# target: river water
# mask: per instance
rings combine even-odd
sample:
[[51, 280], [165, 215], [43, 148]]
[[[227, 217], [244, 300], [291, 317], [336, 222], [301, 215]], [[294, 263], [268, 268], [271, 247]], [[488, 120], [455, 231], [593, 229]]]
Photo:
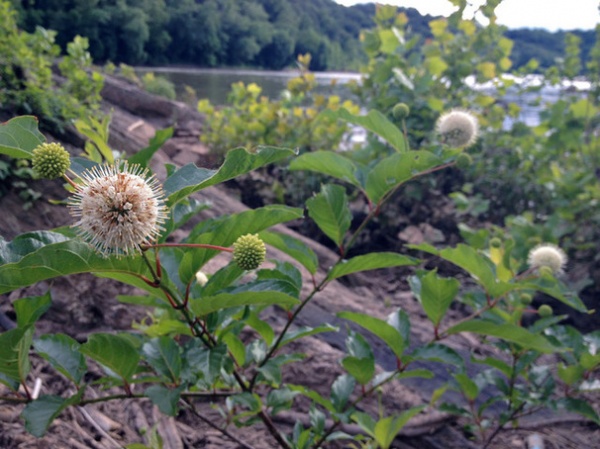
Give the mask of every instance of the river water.
[[[222, 105], [226, 103], [228, 95], [231, 89], [231, 85], [240, 81], [246, 84], [255, 83], [262, 88], [262, 94], [272, 99], [276, 99], [287, 86], [289, 80], [300, 75], [300, 70], [272, 71], [225, 69], [169, 68], [136, 68], [136, 73], [140, 76], [147, 72], [151, 72], [169, 79], [175, 86], [178, 96], [184, 95], [185, 85], [194, 88], [198, 99], [209, 99], [213, 104]], [[318, 85], [316, 91], [332, 93], [331, 86], [332, 81], [338, 85], [333, 90], [339, 92], [349, 80], [360, 80], [360, 75], [356, 73], [336, 72], [314, 72], [315, 78]]]
[[[255, 83], [262, 88], [262, 94], [272, 99], [276, 99], [287, 86], [289, 80], [300, 75], [300, 70], [271, 71], [231, 69], [209, 69], [165, 67], [152, 68], [140, 67], [135, 69], [139, 77], [150, 71], [166, 78], [174, 84], [179, 98], [185, 96], [185, 85], [194, 88], [198, 99], [209, 99], [214, 105], [223, 105], [227, 103], [227, 97], [231, 89], [231, 85], [240, 81], [246, 84]], [[521, 112], [517, 120], [534, 127], [540, 123], [540, 114], [546, 103], [556, 102], [565, 91], [580, 94], [589, 88], [589, 83], [582, 81], [564, 82], [558, 86], [543, 86], [539, 92], [521, 93], [517, 87], [510, 88], [503, 102], [514, 102], [521, 106]], [[345, 98], [351, 97], [350, 91], [344, 88], [345, 84], [352, 80], [359, 81], [361, 77], [359, 73], [341, 72], [313, 72], [317, 83], [316, 91], [325, 94], [337, 94]], [[542, 78], [535, 75], [513, 79], [518, 84], [534, 86], [540, 85]], [[472, 80], [467, 79], [467, 83], [475, 89], [482, 90], [493, 96], [495, 89], [492, 82], [486, 85], [478, 85]], [[512, 127], [513, 119], [508, 117], [504, 125], [506, 129]]]

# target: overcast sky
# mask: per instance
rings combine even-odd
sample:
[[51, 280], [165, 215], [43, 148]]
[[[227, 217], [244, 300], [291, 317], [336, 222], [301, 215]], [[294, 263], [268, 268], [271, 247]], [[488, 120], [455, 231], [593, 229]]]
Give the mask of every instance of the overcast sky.
[[[593, 29], [600, 20], [600, 15], [598, 11], [599, 0], [504, 0], [496, 10], [498, 22], [511, 28], [543, 28], [553, 31], [560, 29], [566, 30], [579, 29]], [[399, 6], [416, 8], [421, 14], [442, 15], [450, 15], [456, 8], [447, 0], [378, 0], [377, 3], [391, 4]], [[349, 5], [360, 3], [376, 3], [372, 0], [333, 0], [340, 4]], [[486, 2], [483, 0], [468, 0], [470, 4], [479, 5]]]

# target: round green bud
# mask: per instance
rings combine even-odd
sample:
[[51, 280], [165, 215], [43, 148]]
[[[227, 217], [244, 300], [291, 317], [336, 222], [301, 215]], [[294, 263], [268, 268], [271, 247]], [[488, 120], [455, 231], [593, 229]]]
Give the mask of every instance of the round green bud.
[[538, 272], [542, 278], [550, 280], [554, 278], [554, 273], [553, 269], [549, 266], [542, 266], [538, 268]]
[[539, 317], [545, 318], [549, 317], [553, 315], [553, 310], [551, 306], [544, 304], [545, 305], [541, 305], [538, 309], [538, 314], [541, 316]]
[[246, 234], [246, 235], [239, 237], [233, 245], [234, 249], [233, 254], [233, 260], [237, 263], [239, 267], [245, 270], [253, 270], [259, 267], [264, 262], [266, 254], [266, 248], [264, 243], [257, 234]]
[[43, 143], [34, 149], [32, 160], [33, 169], [37, 176], [48, 179], [53, 179], [63, 176], [66, 172], [70, 165], [70, 156], [63, 146], [57, 143]]
[[526, 293], [522, 293], [519, 298], [521, 303], [521, 304], [526, 306], [532, 303], [532, 297], [531, 295]]
[[500, 238], [496, 237], [495, 237], [490, 240], [490, 247], [495, 248], [501, 248], [502, 246], [502, 242]]
[[399, 121], [404, 119], [408, 116], [410, 112], [410, 108], [404, 103], [397, 103], [393, 108], [392, 112], [394, 119]]
[[461, 153], [457, 156], [456, 161], [456, 165], [459, 169], [463, 169], [463, 170], [471, 166], [473, 161], [471, 156], [467, 153]]

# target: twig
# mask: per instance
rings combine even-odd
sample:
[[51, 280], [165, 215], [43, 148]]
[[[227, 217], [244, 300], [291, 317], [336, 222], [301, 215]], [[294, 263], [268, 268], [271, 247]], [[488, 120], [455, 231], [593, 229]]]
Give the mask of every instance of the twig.
[[245, 449], [255, 449], [254, 447], [244, 442], [229, 432], [225, 429], [221, 428], [215, 424], [209, 419], [197, 411], [191, 402], [187, 400], [181, 400], [193, 414], [206, 424], [222, 433], [222, 434], [238, 444]]

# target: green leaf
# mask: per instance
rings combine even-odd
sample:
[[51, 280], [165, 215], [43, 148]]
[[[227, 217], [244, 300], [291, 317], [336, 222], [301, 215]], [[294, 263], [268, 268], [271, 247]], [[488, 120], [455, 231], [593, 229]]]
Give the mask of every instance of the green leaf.
[[341, 312], [337, 314], [338, 317], [352, 321], [375, 335], [384, 341], [397, 357], [401, 358], [403, 354], [405, 346], [405, 342], [399, 331], [397, 329], [386, 322], [377, 318], [364, 314], [352, 312]]
[[430, 152], [426, 151], [411, 151], [407, 152], [394, 154], [385, 158], [376, 164], [374, 168], [369, 172], [366, 182], [366, 194], [373, 204], [379, 204], [382, 199], [400, 185], [405, 182], [421, 175], [431, 169], [442, 164], [442, 159]]
[[264, 231], [259, 234], [261, 238], [265, 243], [278, 249], [288, 255], [292, 257], [305, 267], [311, 274], [315, 274], [318, 268], [318, 260], [316, 255], [308, 245], [302, 241], [286, 234]]
[[407, 150], [404, 136], [400, 129], [387, 119], [387, 117], [377, 110], [372, 110], [368, 112], [366, 116], [361, 116], [352, 114], [344, 108], [340, 108], [336, 112], [328, 109], [321, 113], [323, 115], [329, 118], [337, 119], [341, 119], [355, 125], [360, 126], [373, 133], [381, 137], [400, 153], [406, 152]]
[[259, 147], [255, 153], [250, 153], [243, 148], [234, 149], [227, 152], [223, 165], [217, 170], [196, 167], [194, 164], [189, 164], [174, 172], [165, 182], [163, 186], [169, 205], [173, 205], [193, 193], [210, 186], [223, 182], [295, 154], [294, 150], [271, 147]]
[[184, 387], [184, 386], [174, 389], [170, 389], [162, 385], [153, 385], [145, 390], [145, 394], [159, 409], [164, 414], [170, 416], [176, 416], [178, 410], [177, 405]]
[[349, 355], [342, 360], [342, 365], [347, 372], [358, 381], [359, 384], [364, 385], [368, 384], [372, 379], [375, 373], [375, 361], [373, 352], [369, 344], [363, 336], [355, 332], [350, 331], [346, 340]]
[[245, 362], [245, 345], [238, 336], [230, 332], [221, 337], [221, 341], [226, 345], [228, 350], [231, 354], [235, 360], [238, 365], [244, 366]]
[[20, 381], [24, 383], [31, 369], [31, 363], [29, 357], [29, 351], [32, 345], [34, 329], [35, 327], [31, 326], [26, 328], [24, 333], [17, 345], [18, 360], [19, 372], [19, 378], [22, 380]]
[[426, 360], [450, 364], [460, 368], [464, 367], [464, 359], [456, 351], [444, 345], [437, 343], [432, 343], [427, 345], [416, 348], [410, 356], [412, 359], [421, 360]]
[[559, 352], [562, 350], [550, 344], [542, 335], [531, 333], [521, 327], [509, 323], [499, 324], [490, 321], [478, 319], [475, 319], [458, 324], [452, 327], [445, 332], [448, 334], [456, 334], [462, 332], [470, 332], [486, 336], [495, 337], [521, 345], [523, 348], [535, 350], [544, 353], [550, 353]]
[[412, 291], [420, 302], [426, 314], [436, 328], [446, 313], [449, 307], [459, 291], [460, 282], [453, 278], [444, 278], [438, 277], [435, 271], [430, 271], [423, 275], [412, 277], [410, 282]]
[[46, 334], [35, 340], [33, 344], [35, 350], [44, 358], [49, 361], [52, 366], [76, 384], [79, 384], [86, 370], [86, 365], [84, 355], [79, 351], [80, 345], [77, 341], [65, 334]]
[[586, 400], [574, 398], [561, 398], [555, 402], [554, 407], [558, 410], [565, 410], [576, 413], [589, 419], [600, 425], [600, 417], [591, 405]]
[[375, 374], [375, 363], [374, 358], [361, 358], [350, 356], [346, 356], [342, 361], [342, 365], [347, 372], [361, 385], [365, 385], [369, 383]]
[[306, 203], [309, 215], [323, 232], [340, 247], [346, 233], [350, 227], [352, 216], [348, 206], [346, 193], [343, 187], [336, 185], [323, 185], [320, 193], [307, 200]]
[[346, 405], [354, 389], [355, 385], [354, 378], [346, 374], [343, 374], [336, 379], [332, 385], [331, 396], [332, 405], [337, 412], [343, 412]]
[[289, 170], [307, 170], [323, 174], [351, 184], [360, 188], [361, 185], [356, 175], [358, 168], [355, 162], [340, 154], [332, 151], [317, 151], [305, 153], [294, 159], [289, 166]]
[[283, 410], [290, 409], [292, 405], [294, 397], [300, 393], [286, 388], [281, 388], [283, 389], [272, 390], [268, 393], [267, 398], [266, 405], [271, 408], [271, 415], [274, 415]]
[[25, 429], [34, 436], [39, 438], [42, 437], [52, 422], [66, 407], [70, 405], [70, 400], [58, 396], [50, 395], [45, 395], [27, 404], [21, 415], [25, 421]]
[[129, 380], [137, 368], [140, 356], [137, 350], [129, 340], [121, 336], [109, 334], [98, 333], [90, 335], [87, 342], [81, 346], [80, 351], [84, 354], [105, 366], [125, 380]]
[[14, 381], [21, 381], [19, 366], [19, 344], [23, 338], [27, 330], [26, 328], [16, 328], [0, 334], [0, 373], [1, 373]]
[[227, 347], [224, 345], [220, 345], [212, 348], [201, 350], [194, 359], [197, 362], [193, 365], [203, 373], [204, 379], [209, 385], [213, 384], [215, 380], [220, 374], [221, 369], [223, 366], [227, 353]]
[[317, 392], [314, 390], [301, 385], [287, 384], [287, 387], [294, 391], [297, 391], [304, 396], [310, 399], [314, 402], [320, 405], [330, 412], [335, 412], [336, 410], [330, 400], [323, 397]]
[[279, 348], [294, 341], [308, 336], [326, 332], [336, 332], [340, 329], [328, 323], [327, 324], [314, 328], [306, 326], [287, 332], [285, 336], [280, 343]]
[[50, 308], [52, 300], [50, 290], [47, 293], [41, 296], [21, 298], [12, 303], [16, 313], [18, 327], [23, 328], [33, 324]]
[[19, 116], [0, 124], [0, 154], [4, 154], [13, 158], [22, 158], [31, 159], [33, 150], [39, 145], [45, 142], [45, 137], [38, 131], [38, 121], [36, 117], [30, 116]]
[[472, 401], [476, 399], [479, 394], [479, 388], [475, 382], [466, 374], [462, 373], [457, 373], [453, 376], [457, 383], [460, 388], [460, 390], [465, 396], [468, 400]]
[[105, 277], [113, 277], [150, 292], [159, 295], [157, 289], [150, 287], [138, 277], [124, 273], [147, 274], [148, 268], [140, 256], [117, 259], [116, 257], [105, 258], [95, 252], [91, 246], [77, 239], [72, 239], [60, 233], [45, 231], [39, 231], [20, 235], [11, 242], [7, 242], [0, 237], [0, 294], [4, 293], [48, 279], [78, 273], [93, 272]]
[[181, 357], [180, 348], [176, 342], [170, 337], [163, 336], [153, 339], [142, 346], [142, 353], [147, 362], [153, 367], [156, 372], [165, 377], [171, 382], [176, 384], [179, 383], [179, 379], [181, 371]]
[[374, 433], [374, 437], [381, 449], [388, 449], [400, 431], [408, 422], [411, 418], [421, 412], [426, 406], [419, 406], [410, 409], [397, 416], [392, 416], [381, 419], [375, 424]]
[[205, 297], [190, 301], [190, 308], [197, 317], [205, 316], [213, 312], [233, 307], [250, 306], [260, 306], [277, 305], [286, 308], [299, 303], [297, 299], [283, 293], [276, 291], [250, 291], [234, 294], [224, 293], [209, 297]]
[[469, 246], [460, 243], [456, 248], [447, 248], [439, 252], [440, 257], [460, 267], [466, 271], [491, 295], [495, 297], [504, 293], [512, 288], [509, 284], [496, 282], [495, 266], [492, 261]]
[[260, 319], [258, 315], [255, 311], [251, 311], [246, 321], [246, 324], [258, 332], [265, 342], [267, 346], [271, 346], [274, 338], [274, 331], [272, 327], [265, 321]]
[[392, 267], [412, 265], [419, 263], [419, 260], [411, 257], [396, 253], [388, 252], [382, 252], [380, 253], [372, 253], [354, 257], [348, 260], [344, 260], [335, 265], [329, 272], [327, 276], [328, 281], [350, 274], [363, 271]]
[[168, 127], [168, 128], [156, 131], [155, 135], [151, 138], [147, 147], [138, 151], [138, 152], [128, 158], [128, 161], [132, 164], [138, 164], [144, 167], [148, 166], [149, 162], [158, 149], [160, 149], [164, 143], [172, 137], [174, 131], [173, 127]]

